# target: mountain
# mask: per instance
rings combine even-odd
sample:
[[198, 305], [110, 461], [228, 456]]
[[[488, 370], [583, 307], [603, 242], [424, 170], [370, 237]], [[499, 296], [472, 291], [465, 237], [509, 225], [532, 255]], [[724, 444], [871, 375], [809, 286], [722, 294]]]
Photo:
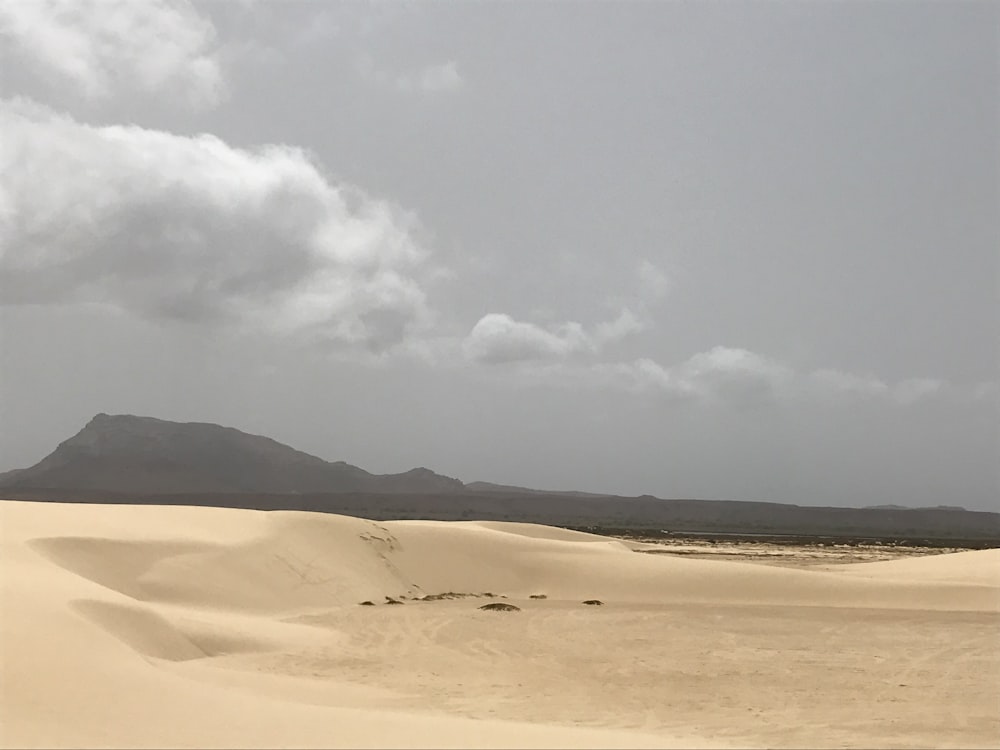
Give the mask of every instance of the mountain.
[[329, 462], [268, 438], [209, 423], [179, 423], [146, 417], [98, 414], [77, 434], [60, 444], [54, 452], [32, 467], [0, 474], [0, 489], [49, 489], [100, 490], [144, 494], [167, 493], [321, 493], [354, 492], [404, 493], [448, 492], [463, 489], [463, 482], [420, 468], [394, 475], [376, 475], [344, 462]]
[[190, 505], [327, 512], [376, 519], [505, 520], [622, 531], [643, 529], [653, 534], [698, 533], [924, 540], [977, 540], [1000, 544], [1000, 514], [945, 506], [913, 508], [895, 506], [860, 508], [802, 506], [764, 502], [611, 496], [580, 492], [553, 492], [481, 482], [464, 483], [422, 467], [398, 474], [376, 475], [344, 462], [329, 462], [264, 437], [208, 423], [177, 423], [146, 417], [98, 414], [81, 430], [35, 466], [0, 474], [0, 498], [45, 501]]

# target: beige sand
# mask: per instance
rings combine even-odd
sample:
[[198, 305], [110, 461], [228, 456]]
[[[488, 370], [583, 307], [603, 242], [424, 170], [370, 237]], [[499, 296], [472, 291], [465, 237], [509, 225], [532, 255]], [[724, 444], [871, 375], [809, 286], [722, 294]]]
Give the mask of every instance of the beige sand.
[[[339, 516], [177, 507], [105, 506], [0, 501], [0, 744], [6, 746], [293, 747], [677, 747], [995, 747], [1000, 745], [1000, 549], [808, 570], [637, 553], [621, 541], [545, 527], [507, 523], [373, 522]], [[491, 614], [477, 608], [490, 600], [514, 603], [521, 612]], [[447, 593], [484, 595], [416, 602], [417, 597]], [[602, 608], [580, 604], [591, 597], [604, 601]], [[387, 595], [404, 601], [402, 606], [384, 605]]]

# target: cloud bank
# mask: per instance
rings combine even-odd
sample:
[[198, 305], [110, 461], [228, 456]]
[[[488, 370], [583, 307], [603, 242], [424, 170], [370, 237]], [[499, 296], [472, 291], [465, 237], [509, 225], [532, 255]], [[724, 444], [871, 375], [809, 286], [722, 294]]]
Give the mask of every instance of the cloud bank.
[[866, 398], [886, 398], [901, 404], [910, 404], [934, 396], [946, 388], [946, 384], [940, 380], [928, 378], [909, 378], [891, 385], [872, 375], [859, 375], [831, 369], [820, 369], [810, 373], [808, 377], [811, 385], [814, 389], [834, 395], [843, 395]]
[[[674, 364], [665, 365], [645, 356], [628, 362], [608, 360], [603, 352], [607, 345], [647, 329], [647, 323], [625, 307], [615, 319], [587, 328], [574, 320], [548, 327], [515, 319], [501, 312], [484, 315], [460, 343], [463, 360], [495, 370], [515, 384], [608, 389], [686, 401], [744, 406], [783, 403], [790, 404], [808, 402], [834, 405], [853, 402], [888, 403], [905, 406], [941, 398], [984, 404], [999, 400], [996, 383], [981, 383], [965, 387], [934, 378], [907, 378], [891, 384], [871, 374], [862, 375], [835, 369], [799, 370], [774, 358], [739, 347], [715, 346]], [[667, 292], [667, 279], [651, 264], [641, 263], [640, 280], [655, 278], [658, 297]], [[642, 283], [638, 299], [642, 307], [651, 294]]]
[[[614, 319], [588, 327], [574, 320], [547, 327], [496, 312], [483, 315], [464, 338], [434, 332], [425, 286], [441, 269], [426, 270], [427, 253], [415, 242], [415, 218], [357, 189], [328, 179], [305, 150], [277, 144], [242, 150], [208, 134], [191, 137], [132, 126], [93, 126], [24, 99], [0, 100], [0, 304], [68, 304], [93, 301], [153, 320], [229, 322], [243, 328], [380, 352], [391, 350], [414, 353], [427, 362], [488, 365], [517, 378], [560, 384], [579, 383], [688, 400], [742, 404], [804, 398], [832, 403], [866, 400], [908, 405], [957, 393], [956, 386], [928, 377], [894, 382], [829, 368], [800, 374], [784, 363], [746, 349], [717, 346], [668, 366], [647, 357], [624, 362], [602, 360], [608, 345], [648, 328], [648, 308], [668, 296], [673, 280], [646, 259], [637, 268], [638, 290]], [[214, 25], [185, 0], [17, 0], [0, 3], [0, 38], [13, 58], [33, 66], [37, 74], [97, 101], [121, 92], [173, 95], [202, 106], [218, 103], [225, 85]], [[392, 76], [363, 63], [361, 71], [383, 85], [407, 92], [452, 92], [466, 84], [455, 60]], [[991, 381], [963, 391], [969, 403], [998, 403], [1000, 386]]]
[[778, 397], [794, 378], [794, 372], [782, 363], [745, 349], [717, 346], [707, 351], [698, 353], [677, 365], [665, 366], [645, 357], [631, 362], [601, 364], [592, 369], [594, 382], [640, 392], [651, 392], [679, 398], [748, 403]]
[[212, 23], [183, 0], [14, 0], [0, 3], [0, 39], [6, 39], [11, 51], [34, 67], [43, 76], [91, 99], [102, 99], [121, 89], [144, 92], [166, 91], [197, 105], [212, 104], [218, 100], [223, 90], [223, 79], [215, 49], [216, 32]]
[[[489, 357], [479, 356], [479, 363], [504, 367], [504, 377], [517, 385], [586, 388], [626, 392], [650, 398], [665, 398], [673, 401], [741, 407], [785, 404], [792, 407], [806, 403], [830, 406], [878, 403], [903, 407], [940, 400], [956, 403], [1000, 406], [1000, 386], [994, 382], [979, 383], [967, 387], [932, 378], [908, 378], [890, 384], [876, 377], [828, 369], [801, 372], [779, 360], [741, 348], [716, 346], [668, 366], [647, 357], [628, 361], [587, 361], [569, 356], [591, 342], [585, 335], [582, 339], [567, 335], [567, 329], [561, 337], [528, 324], [517, 324], [505, 316], [492, 316], [506, 320], [492, 320], [491, 330], [498, 341], [490, 340]], [[466, 339], [466, 357], [470, 354]]]
[[104, 302], [146, 317], [197, 320], [224, 319], [283, 333], [307, 333], [318, 338], [382, 349], [395, 344], [427, 317], [426, 299], [418, 277], [424, 254], [412, 237], [414, 219], [352, 187], [329, 182], [303, 150], [278, 144], [251, 150], [237, 149], [210, 135], [188, 137], [132, 126], [94, 127], [24, 100], [0, 102], [0, 283], [5, 303]]

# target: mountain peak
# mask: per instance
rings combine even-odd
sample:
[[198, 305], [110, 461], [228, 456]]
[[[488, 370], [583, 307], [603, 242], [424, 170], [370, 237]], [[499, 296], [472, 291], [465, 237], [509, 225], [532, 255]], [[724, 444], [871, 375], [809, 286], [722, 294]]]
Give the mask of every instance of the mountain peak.
[[0, 487], [93, 489], [144, 494], [214, 492], [291, 493], [372, 492], [439, 492], [462, 488], [462, 483], [422, 468], [400, 475], [377, 476], [342, 461], [329, 462], [268, 438], [215, 424], [195, 422], [184, 423], [127, 414], [111, 415], [103, 412], [95, 415], [83, 428], [35, 466], [12, 473], [0, 479]]
[[94, 415], [84, 427], [84, 429], [95, 427], [126, 424], [133, 423], [164, 423], [164, 421], [152, 417], [127, 414], [110, 414], [101, 412]]

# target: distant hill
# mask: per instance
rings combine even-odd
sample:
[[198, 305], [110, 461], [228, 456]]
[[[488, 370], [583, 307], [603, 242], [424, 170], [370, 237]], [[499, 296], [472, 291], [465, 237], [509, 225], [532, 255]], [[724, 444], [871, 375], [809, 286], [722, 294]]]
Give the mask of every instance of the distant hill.
[[463, 482], [420, 468], [394, 475], [376, 475], [344, 462], [329, 462], [268, 438], [209, 423], [179, 423], [146, 417], [98, 414], [77, 434], [60, 444], [54, 452], [32, 467], [0, 474], [0, 489], [59, 488], [77, 490], [102, 490], [143, 494], [174, 493], [327, 493], [336, 492], [422, 493], [462, 490]]
[[591, 493], [579, 491], [562, 491], [540, 490], [516, 486], [499, 484], [481, 481], [477, 481], [464, 484], [465, 490], [480, 493], [529, 494], [554, 495], [584, 497], [607, 497], [598, 493]]
[[0, 498], [75, 502], [173, 504], [328, 512], [377, 519], [504, 520], [607, 529], [646, 529], [657, 533], [696, 532], [922, 539], [996, 540], [1000, 544], [1000, 513], [968, 511], [951, 506], [916, 508], [889, 506], [863, 508], [817, 507], [763, 502], [614, 496], [580, 492], [552, 492], [481, 482], [465, 483], [420, 467], [400, 474], [376, 475], [344, 462], [329, 462], [264, 437], [213, 424], [172, 422], [146, 417], [98, 414], [79, 433], [60, 444], [54, 452], [32, 467], [0, 474]]
[[865, 506], [865, 509], [878, 510], [941, 510], [966, 511], [967, 509], [961, 506], [943, 505], [930, 506], [922, 508], [916, 508], [894, 504], [884, 504], [878, 505]]

